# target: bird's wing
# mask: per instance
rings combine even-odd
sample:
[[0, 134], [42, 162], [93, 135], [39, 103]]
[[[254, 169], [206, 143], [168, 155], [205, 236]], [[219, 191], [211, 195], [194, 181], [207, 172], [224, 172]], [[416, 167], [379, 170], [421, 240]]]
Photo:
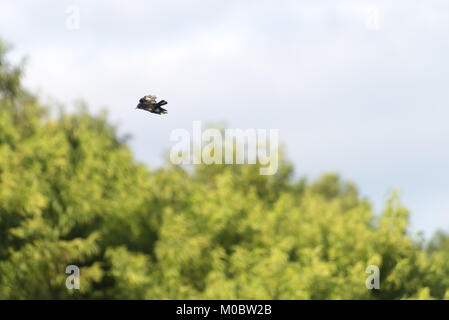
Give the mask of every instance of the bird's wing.
[[139, 101], [139, 103], [146, 106], [150, 106], [156, 104], [156, 101], [154, 96], [146, 96], [142, 97]]
[[156, 96], [150, 95], [148, 95], [144, 97], [145, 101], [149, 102], [150, 103], [155, 104], [156, 102]]

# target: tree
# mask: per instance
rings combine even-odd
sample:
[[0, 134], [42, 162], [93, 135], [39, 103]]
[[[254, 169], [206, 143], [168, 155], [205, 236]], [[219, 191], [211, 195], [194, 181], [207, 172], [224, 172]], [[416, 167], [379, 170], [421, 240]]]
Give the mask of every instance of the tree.
[[[367, 299], [449, 298], [446, 261], [449, 257], [447, 236], [440, 234], [428, 247], [408, 234], [408, 211], [402, 206], [396, 193], [392, 194], [380, 216], [374, 214], [369, 201], [359, 196], [356, 185], [344, 181], [336, 174], [328, 174], [311, 183], [293, 176], [294, 166], [283, 157], [277, 174], [273, 176], [260, 176], [258, 165], [198, 165], [192, 173], [170, 165], [151, 172], [143, 165], [136, 162], [124, 139], [120, 137], [105, 115], [91, 115], [84, 106], [71, 115], [63, 111], [56, 117], [20, 84], [21, 68], [7, 63], [5, 45], [0, 45], [0, 299], [68, 299], [72, 298], [179, 299]], [[67, 265], [80, 266], [80, 290], [69, 290], [65, 285]], [[365, 286], [369, 264], [380, 268], [380, 290], [368, 290]]]

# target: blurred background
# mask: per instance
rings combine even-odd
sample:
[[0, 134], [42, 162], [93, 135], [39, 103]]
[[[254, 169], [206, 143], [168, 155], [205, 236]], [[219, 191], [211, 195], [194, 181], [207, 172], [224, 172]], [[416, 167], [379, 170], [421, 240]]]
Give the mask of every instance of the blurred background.
[[[445, 235], [435, 231], [449, 227], [449, 165], [448, 93], [446, 84], [449, 74], [449, 4], [445, 1], [213, 1], [114, 1], [3, 1], [0, 5], [1, 68], [0, 169], [0, 210], [2, 298], [54, 297], [115, 298], [325, 298], [443, 298], [445, 294]], [[197, 166], [191, 174], [164, 162], [164, 154], [172, 145], [169, 134], [177, 128], [191, 130], [194, 119], [213, 124], [224, 121], [228, 128], [279, 129], [284, 148], [282, 168], [275, 177], [260, 177], [253, 167]], [[61, 285], [66, 277], [61, 266], [74, 260], [88, 269], [83, 293], [69, 292]], [[139, 98], [150, 93], [168, 101], [168, 116], [161, 117], [134, 110]], [[387, 287], [377, 293], [364, 288], [365, 269], [368, 264], [380, 264]], [[60, 277], [19, 278], [17, 272], [38, 274], [50, 260]], [[188, 244], [192, 256], [182, 257]]]

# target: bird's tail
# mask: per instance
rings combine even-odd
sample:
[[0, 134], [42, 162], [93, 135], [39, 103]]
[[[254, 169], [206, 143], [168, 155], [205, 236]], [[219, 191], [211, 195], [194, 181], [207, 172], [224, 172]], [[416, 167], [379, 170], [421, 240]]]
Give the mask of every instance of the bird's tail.
[[157, 104], [159, 107], [163, 105], [166, 105], [168, 103], [164, 100], [162, 100], [157, 103]]

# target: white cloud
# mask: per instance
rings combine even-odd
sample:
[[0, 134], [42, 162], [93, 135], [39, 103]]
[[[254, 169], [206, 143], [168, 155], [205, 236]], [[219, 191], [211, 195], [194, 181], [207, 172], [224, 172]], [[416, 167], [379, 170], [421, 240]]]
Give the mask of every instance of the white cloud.
[[[449, 142], [447, 81], [449, 76], [448, 3], [443, 1], [326, 1], [285, 1], [229, 2], [191, 0], [187, 1], [70, 1], [57, 3], [43, 0], [38, 7], [32, 2], [3, 1], [0, 5], [0, 30], [9, 30], [0, 34], [16, 46], [14, 56], [31, 55], [25, 83], [33, 88], [40, 87], [64, 102], [84, 97], [95, 111], [106, 105], [113, 119], [122, 123], [122, 130], [134, 134], [132, 145], [139, 158], [153, 165], [160, 162], [162, 150], [170, 146], [168, 139], [171, 128], [190, 128], [192, 120], [214, 121], [227, 120], [230, 126], [244, 128], [278, 128], [298, 172], [314, 175], [327, 170], [337, 170], [360, 184], [363, 191], [379, 204], [389, 189], [400, 185], [404, 191], [405, 203], [412, 208], [415, 229], [449, 226], [449, 217], [444, 218], [449, 205], [442, 191], [448, 178]], [[152, 92], [168, 100], [168, 117], [151, 117], [133, 109], [139, 97]], [[65, 28], [66, 8], [70, 3], [80, 6], [80, 30], [69, 31]], [[372, 6], [379, 9], [379, 28], [375, 32], [366, 28], [366, 16]], [[426, 212], [425, 207], [430, 202], [441, 203]]]

